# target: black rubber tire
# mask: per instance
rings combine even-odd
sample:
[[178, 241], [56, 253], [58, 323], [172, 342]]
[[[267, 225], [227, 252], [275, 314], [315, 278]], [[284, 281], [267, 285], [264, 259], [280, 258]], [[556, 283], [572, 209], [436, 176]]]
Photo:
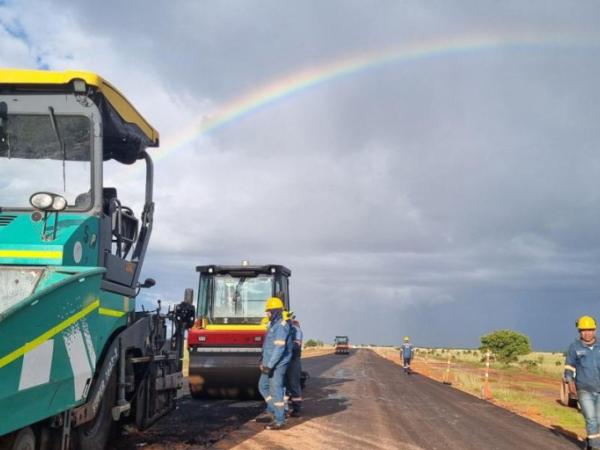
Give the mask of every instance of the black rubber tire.
[[36, 450], [36, 438], [34, 433], [31, 427], [26, 427], [9, 435], [0, 438], [0, 450]]
[[116, 398], [117, 382], [116, 371], [113, 372], [103, 396], [95, 418], [89, 422], [83, 424], [74, 430], [76, 442], [75, 448], [82, 450], [104, 450], [109, 439], [116, 427], [116, 423], [112, 418], [112, 408], [115, 404]]

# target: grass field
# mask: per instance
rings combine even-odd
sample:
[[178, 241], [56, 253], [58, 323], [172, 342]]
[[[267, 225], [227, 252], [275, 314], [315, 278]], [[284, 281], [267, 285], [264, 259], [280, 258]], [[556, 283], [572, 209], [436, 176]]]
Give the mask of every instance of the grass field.
[[[564, 364], [564, 357], [562, 353], [533, 352], [508, 365], [493, 361], [490, 365], [489, 386], [492, 397], [490, 401], [498, 405], [562, 433], [581, 438], [585, 435], [583, 416], [575, 409], [562, 406], [558, 402]], [[485, 370], [482, 352], [470, 349], [430, 349], [418, 348], [416, 352], [413, 367], [415, 371], [439, 381], [449, 381], [452, 386], [470, 394], [481, 397]], [[379, 347], [374, 350], [381, 355], [399, 364], [400, 360], [397, 349], [390, 347]]]

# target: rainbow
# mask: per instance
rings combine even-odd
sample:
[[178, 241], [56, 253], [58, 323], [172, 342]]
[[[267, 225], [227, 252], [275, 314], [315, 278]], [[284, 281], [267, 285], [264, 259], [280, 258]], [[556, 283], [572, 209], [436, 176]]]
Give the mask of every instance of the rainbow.
[[386, 65], [458, 54], [507, 49], [530, 49], [534, 50], [563, 48], [600, 47], [600, 34], [581, 34], [569, 32], [543, 35], [527, 33], [504, 35], [484, 34], [441, 38], [434, 40], [412, 42], [399, 47], [354, 55], [315, 67], [302, 70], [267, 84], [232, 101], [225, 104], [209, 115], [202, 115], [193, 119], [174, 135], [166, 137], [160, 149], [153, 153], [155, 159], [160, 159], [203, 136], [272, 104], [322, 84], [368, 70], [382, 67]]

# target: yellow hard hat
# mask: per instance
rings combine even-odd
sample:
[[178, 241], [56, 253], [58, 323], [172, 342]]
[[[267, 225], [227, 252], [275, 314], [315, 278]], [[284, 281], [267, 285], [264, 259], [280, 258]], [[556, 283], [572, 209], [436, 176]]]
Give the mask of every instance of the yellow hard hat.
[[595, 330], [596, 328], [596, 323], [594, 319], [590, 316], [583, 316], [578, 319], [576, 325], [579, 331], [580, 330]]
[[267, 301], [265, 305], [265, 311], [276, 309], [283, 309], [284, 307], [283, 303], [281, 299], [277, 297], [270, 297]]
[[411, 339], [407, 336], [404, 336], [403, 340], [406, 342], [407, 342]]

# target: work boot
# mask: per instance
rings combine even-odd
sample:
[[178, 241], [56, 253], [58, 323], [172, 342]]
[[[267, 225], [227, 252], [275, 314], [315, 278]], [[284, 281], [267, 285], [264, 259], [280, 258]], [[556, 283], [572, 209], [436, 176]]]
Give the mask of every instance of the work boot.
[[272, 416], [268, 413], [263, 413], [255, 418], [254, 421], [258, 423], [269, 423], [273, 421], [273, 420]]
[[263, 427], [267, 430], [280, 430], [284, 429], [285, 425], [285, 423], [278, 423], [275, 421], [273, 421]]

